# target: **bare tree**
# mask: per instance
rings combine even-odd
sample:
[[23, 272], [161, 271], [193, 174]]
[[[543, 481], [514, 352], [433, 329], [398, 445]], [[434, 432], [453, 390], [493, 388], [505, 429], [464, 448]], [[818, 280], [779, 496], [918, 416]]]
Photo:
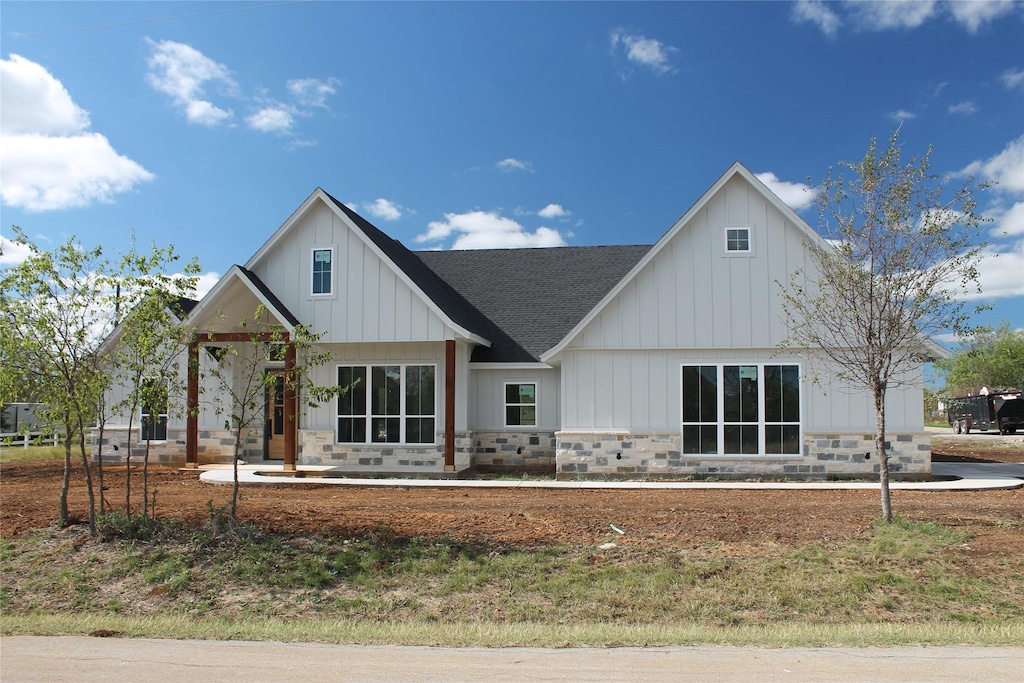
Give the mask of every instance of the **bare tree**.
[[830, 170], [821, 184], [818, 202], [821, 239], [805, 243], [809, 266], [794, 272], [781, 293], [789, 337], [780, 345], [804, 353], [815, 377], [825, 374], [851, 387], [866, 389], [872, 398], [876, 424], [874, 442], [880, 470], [882, 516], [887, 523], [892, 521], [888, 455], [886, 449], [886, 390], [917, 379], [912, 370], [929, 357], [930, 336], [939, 332], [965, 330], [970, 315], [960, 297], [968, 288], [979, 290], [978, 275], [981, 248], [979, 225], [985, 220], [976, 213], [975, 192], [986, 186], [975, 186], [972, 179], [951, 192], [943, 188], [941, 179], [930, 171], [931, 148], [921, 157], [902, 163], [898, 129], [890, 138], [888, 147], [879, 154], [874, 139], [862, 160], [840, 164], [852, 173], [849, 178]]

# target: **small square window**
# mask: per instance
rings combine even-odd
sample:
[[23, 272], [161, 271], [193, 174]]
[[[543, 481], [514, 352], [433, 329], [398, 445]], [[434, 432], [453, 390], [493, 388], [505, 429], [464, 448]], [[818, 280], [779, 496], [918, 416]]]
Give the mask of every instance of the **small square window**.
[[312, 294], [317, 295], [332, 294], [332, 273], [333, 253], [333, 249], [314, 249], [312, 253]]
[[506, 426], [537, 426], [537, 414], [536, 383], [510, 383], [505, 385]]
[[745, 253], [751, 251], [750, 244], [750, 228], [726, 228], [726, 251], [733, 253]]

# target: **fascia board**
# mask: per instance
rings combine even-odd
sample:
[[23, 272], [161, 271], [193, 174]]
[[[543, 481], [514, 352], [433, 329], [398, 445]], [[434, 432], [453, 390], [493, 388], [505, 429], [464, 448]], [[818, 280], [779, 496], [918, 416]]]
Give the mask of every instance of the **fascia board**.
[[214, 286], [193, 310], [186, 319], [186, 324], [192, 325], [196, 319], [200, 317], [200, 314], [210, 307], [210, 303], [215, 301], [221, 296], [223, 291], [228, 287], [230, 282], [236, 280], [241, 282], [267, 309], [277, 319], [279, 324], [289, 332], [293, 331], [293, 326], [287, 321], [287, 317], [282, 314], [248, 278], [244, 276], [237, 265], [233, 265], [228, 271]]

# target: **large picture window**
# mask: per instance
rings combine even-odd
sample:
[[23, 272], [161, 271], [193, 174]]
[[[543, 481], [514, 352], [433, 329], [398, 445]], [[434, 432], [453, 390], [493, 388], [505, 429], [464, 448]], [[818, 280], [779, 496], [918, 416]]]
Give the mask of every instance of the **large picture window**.
[[801, 439], [799, 367], [795, 365], [748, 364], [724, 365], [688, 365], [682, 367], [682, 453], [687, 454], [747, 455], [800, 455]]
[[435, 404], [435, 365], [374, 365], [370, 366], [342, 366], [338, 368], [338, 384], [343, 389], [338, 398], [338, 415], [337, 442], [342, 443], [389, 443], [432, 444], [435, 440], [436, 409]]
[[525, 426], [537, 426], [537, 399], [535, 383], [505, 383], [505, 424], [510, 427]]

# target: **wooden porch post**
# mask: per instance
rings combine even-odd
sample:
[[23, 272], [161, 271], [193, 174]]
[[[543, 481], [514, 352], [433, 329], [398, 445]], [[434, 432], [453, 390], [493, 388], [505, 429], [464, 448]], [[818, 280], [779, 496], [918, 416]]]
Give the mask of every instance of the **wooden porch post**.
[[446, 340], [445, 380], [445, 418], [444, 455], [445, 461], [444, 472], [455, 472], [455, 378], [456, 346], [454, 340]]
[[188, 364], [187, 386], [186, 445], [186, 468], [198, 468], [198, 413], [199, 345], [198, 340], [194, 339], [189, 343], [187, 360]]
[[298, 389], [295, 376], [296, 354], [294, 344], [289, 341], [285, 349], [285, 378], [284, 401], [284, 463], [283, 467], [285, 471], [295, 471], [297, 458], [297, 417]]

